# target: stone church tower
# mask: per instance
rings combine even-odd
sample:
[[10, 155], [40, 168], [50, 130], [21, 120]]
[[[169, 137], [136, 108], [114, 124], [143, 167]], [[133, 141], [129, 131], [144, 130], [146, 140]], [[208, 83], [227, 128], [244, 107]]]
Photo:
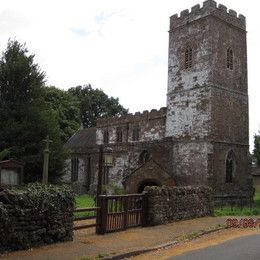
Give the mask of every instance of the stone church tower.
[[215, 1], [209, 0], [204, 2], [202, 8], [198, 5], [192, 7], [191, 12], [187, 10], [182, 11], [180, 15], [173, 15], [170, 19], [168, 77], [166, 131], [165, 136], [173, 138], [173, 171], [178, 185], [189, 185], [205, 183], [210, 184], [217, 190], [234, 190], [234, 186], [245, 188], [249, 182], [249, 169], [248, 112], [247, 65], [247, 55], [245, 17], [241, 15], [237, 16], [236, 12], [221, 5], [217, 5]]

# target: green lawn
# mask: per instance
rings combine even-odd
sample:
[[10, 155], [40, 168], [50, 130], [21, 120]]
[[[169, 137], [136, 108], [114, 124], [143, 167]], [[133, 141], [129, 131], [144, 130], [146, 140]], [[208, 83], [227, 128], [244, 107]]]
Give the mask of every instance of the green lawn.
[[[95, 207], [95, 202], [93, 197], [89, 195], [85, 194], [83, 195], [77, 195], [75, 198], [76, 204], [76, 208], [80, 208]], [[90, 216], [95, 215], [95, 211], [90, 211], [92, 212], [80, 212], [74, 213], [74, 216], [80, 217], [83, 216]]]
[[96, 207], [95, 206], [94, 198], [91, 196], [87, 194], [83, 194], [85, 195], [77, 195], [75, 199], [76, 201], [76, 208], [92, 207]]
[[233, 207], [233, 209], [232, 210], [230, 206], [226, 206], [221, 209], [222, 208], [216, 208], [214, 211], [214, 215], [217, 216], [249, 216], [260, 215], [260, 186], [256, 187], [256, 193], [255, 191], [254, 201], [252, 209], [248, 208], [250, 207], [245, 207], [241, 209], [240, 207]]

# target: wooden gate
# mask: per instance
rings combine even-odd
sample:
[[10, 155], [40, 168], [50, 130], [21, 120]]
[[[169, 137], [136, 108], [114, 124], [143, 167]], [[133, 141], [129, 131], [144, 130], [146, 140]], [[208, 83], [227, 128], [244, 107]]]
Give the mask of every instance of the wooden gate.
[[124, 230], [130, 227], [142, 226], [146, 226], [146, 219], [147, 199], [146, 194], [131, 194], [129, 195], [103, 195], [99, 196], [99, 206], [97, 220], [97, 227], [96, 232], [99, 234], [103, 234], [109, 232]]

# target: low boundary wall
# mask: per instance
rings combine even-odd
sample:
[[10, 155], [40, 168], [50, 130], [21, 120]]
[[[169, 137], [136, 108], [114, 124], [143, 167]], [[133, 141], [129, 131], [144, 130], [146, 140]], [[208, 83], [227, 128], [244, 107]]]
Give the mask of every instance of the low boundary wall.
[[58, 186], [48, 185], [34, 184], [28, 186], [22, 190], [0, 190], [0, 253], [7, 251], [24, 249], [54, 243], [61, 241], [69, 241], [73, 240], [73, 222], [74, 196], [70, 188], [66, 186]]
[[176, 220], [190, 219], [192, 218], [213, 215], [213, 204], [212, 189], [208, 187], [204, 186], [194, 186], [172, 187], [154, 187], [146, 187], [145, 190], [147, 193], [147, 219], [148, 225], [156, 225], [170, 222]]

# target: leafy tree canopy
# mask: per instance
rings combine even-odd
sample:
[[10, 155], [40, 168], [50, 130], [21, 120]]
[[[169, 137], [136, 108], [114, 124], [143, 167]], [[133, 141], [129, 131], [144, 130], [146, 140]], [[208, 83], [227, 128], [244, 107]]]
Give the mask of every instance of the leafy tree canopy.
[[44, 80], [45, 76], [44, 72], [41, 72], [37, 64], [34, 64], [34, 55], [28, 55], [28, 51], [24, 44], [21, 44], [17, 41], [13, 41], [9, 40], [7, 45], [7, 49], [3, 52], [2, 57], [0, 61], [0, 82], [1, 90], [0, 101], [1, 107], [5, 106], [9, 107], [10, 110], [18, 107], [21, 108], [28, 105], [35, 103], [42, 93], [42, 89], [44, 85]]
[[5, 149], [1, 151], [0, 152], [0, 161], [4, 160], [10, 153], [10, 149]]
[[59, 125], [57, 121], [56, 113], [47, 106], [43, 99], [44, 89], [45, 75], [34, 61], [34, 55], [30, 55], [26, 47], [15, 40], [8, 40], [7, 48], [2, 54], [0, 61], [0, 116], [1, 120], [0, 137], [0, 151], [11, 148], [11, 152], [9, 157], [13, 157], [25, 161], [25, 182], [41, 180], [43, 155], [42, 152], [44, 143], [42, 141], [48, 135], [54, 141], [51, 148], [50, 161], [50, 171], [49, 169], [50, 180], [53, 180], [63, 173], [65, 154], [61, 141], [60, 134]]
[[100, 89], [93, 89], [90, 84], [87, 85], [74, 87], [69, 89], [68, 92], [70, 93], [78, 99], [80, 103], [80, 114], [82, 122], [84, 127], [91, 127], [96, 125], [96, 120], [99, 118], [109, 117], [113, 116], [126, 114], [129, 111], [123, 107], [119, 102], [118, 98], [109, 97]]
[[60, 130], [61, 138], [64, 143], [71, 137], [80, 126], [81, 121], [80, 118], [80, 104], [79, 100], [67, 91], [61, 90], [52, 86], [44, 88], [44, 98], [46, 103], [54, 113], [57, 119], [59, 126]]

